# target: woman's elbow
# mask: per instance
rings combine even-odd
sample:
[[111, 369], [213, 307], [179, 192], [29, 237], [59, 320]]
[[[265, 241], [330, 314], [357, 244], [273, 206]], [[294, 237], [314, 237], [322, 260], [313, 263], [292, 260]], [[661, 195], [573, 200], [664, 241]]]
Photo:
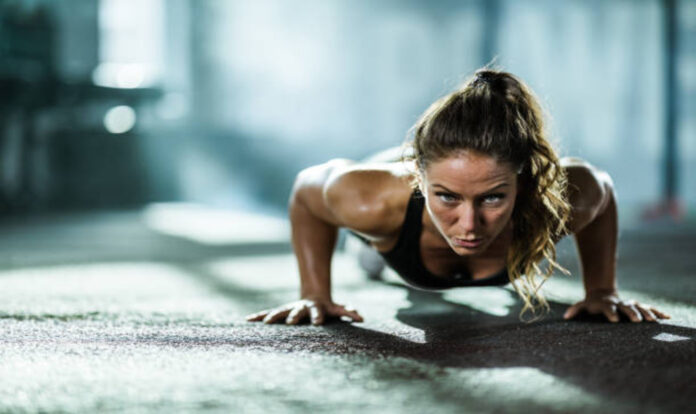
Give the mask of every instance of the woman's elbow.
[[587, 163], [575, 163], [574, 165], [566, 167], [568, 175], [569, 185], [569, 198], [572, 208], [572, 227], [574, 231], [577, 231], [594, 221], [597, 217], [602, 215], [609, 207], [610, 205], [615, 204], [615, 194], [613, 181], [608, 173], [594, 167]]
[[606, 171], [600, 170], [596, 170], [595, 174], [597, 178], [598, 184], [601, 189], [601, 197], [598, 204], [597, 209], [597, 215], [604, 213], [611, 204], [616, 204], [616, 200], [615, 187], [613, 181], [611, 177]]

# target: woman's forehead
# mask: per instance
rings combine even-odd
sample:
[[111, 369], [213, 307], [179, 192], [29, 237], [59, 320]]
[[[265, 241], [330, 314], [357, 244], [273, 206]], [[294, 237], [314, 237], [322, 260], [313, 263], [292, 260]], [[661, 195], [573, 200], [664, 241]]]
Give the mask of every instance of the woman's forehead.
[[511, 164], [507, 162], [502, 162], [493, 157], [479, 153], [468, 151], [464, 151], [433, 162], [425, 169], [425, 177], [429, 184], [433, 185], [438, 184], [451, 188], [450, 186], [472, 189], [472, 186], [484, 188], [490, 186], [497, 185], [505, 181], [515, 181], [516, 172]]

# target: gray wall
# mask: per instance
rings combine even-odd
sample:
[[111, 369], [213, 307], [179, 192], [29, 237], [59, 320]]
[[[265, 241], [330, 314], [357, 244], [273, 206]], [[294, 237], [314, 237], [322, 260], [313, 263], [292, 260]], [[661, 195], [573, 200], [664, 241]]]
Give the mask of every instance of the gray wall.
[[[549, 129], [562, 154], [581, 156], [609, 171], [616, 181], [622, 207], [635, 213], [661, 198], [664, 127], [664, 30], [661, 0], [624, 1], [482, 0], [478, 1], [256, 0], [147, 0], [155, 3], [152, 27], [163, 40], [157, 59], [160, 75], [148, 91], [136, 92], [138, 119], [135, 129], [120, 137], [107, 136], [100, 122], [107, 107], [121, 102], [117, 96], [90, 95], [80, 101], [61, 96], [62, 104], [21, 115], [15, 106], [0, 112], [3, 166], [0, 171], [6, 199], [24, 186], [17, 176], [30, 175], [44, 194], [55, 194], [61, 165], [46, 166], [45, 159], [57, 159], [47, 143], [61, 143], [63, 154], [71, 154], [74, 177], [93, 176], [89, 191], [76, 180], [73, 191], [87, 193], [102, 186], [102, 193], [118, 198], [120, 181], [138, 182], [140, 196], [129, 199], [130, 204], [152, 200], [190, 200], [229, 207], [283, 209], [295, 173], [301, 168], [334, 157], [362, 158], [382, 149], [402, 143], [416, 118], [432, 101], [451, 90], [467, 76], [495, 57], [495, 64], [522, 77], [532, 86], [550, 115]], [[60, 2], [15, 0], [7, 3], [46, 8], [55, 20], [55, 69], [60, 82], [89, 84], [105, 40], [99, 38], [99, 1], [83, 0]], [[696, 1], [681, 0], [678, 4], [680, 40], [678, 58], [678, 126], [681, 195], [694, 209], [696, 198]], [[119, 148], [108, 163], [97, 162], [110, 145]], [[21, 140], [26, 130], [39, 131], [32, 144]], [[30, 174], [14, 171], [31, 161], [37, 170]], [[134, 19], [145, 3], [131, 3]], [[114, 165], [96, 172], [94, 166]]]
[[[582, 156], [613, 174], [623, 204], [640, 206], [654, 202], [660, 197], [663, 132], [663, 27], [660, 1], [499, 1], [497, 30], [484, 25], [484, 2], [446, 2], [442, 3], [343, 1], [264, 1], [208, 1], [195, 3], [195, 116], [205, 124], [235, 131], [252, 139], [266, 139], [292, 151], [292, 156], [307, 164], [333, 157], [362, 157], [373, 151], [400, 143], [416, 118], [434, 99], [445, 93], [482, 64], [483, 33], [494, 31], [496, 63], [526, 80], [537, 93], [550, 114], [550, 129], [563, 155]], [[679, 61], [682, 109], [679, 126], [682, 195], [692, 204], [696, 201], [696, 156], [694, 106], [696, 59], [694, 51], [696, 2], [680, 3], [682, 50]], [[268, 144], [269, 153], [277, 146]]]

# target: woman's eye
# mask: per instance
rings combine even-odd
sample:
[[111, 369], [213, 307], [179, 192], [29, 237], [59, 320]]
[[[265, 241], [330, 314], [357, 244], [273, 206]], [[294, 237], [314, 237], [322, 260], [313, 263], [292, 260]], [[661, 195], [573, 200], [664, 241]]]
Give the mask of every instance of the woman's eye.
[[455, 201], [456, 199], [456, 197], [450, 194], [446, 193], [436, 193], [436, 196], [442, 201], [446, 203], [450, 203]]
[[491, 195], [487, 195], [483, 198], [483, 202], [488, 204], [492, 204], [496, 203], [500, 201], [504, 198], [505, 194], [489, 194]]

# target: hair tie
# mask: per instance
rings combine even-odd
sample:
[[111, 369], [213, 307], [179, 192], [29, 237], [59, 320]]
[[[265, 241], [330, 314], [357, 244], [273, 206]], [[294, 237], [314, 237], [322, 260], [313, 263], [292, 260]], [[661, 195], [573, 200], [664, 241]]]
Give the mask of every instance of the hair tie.
[[473, 83], [475, 85], [489, 84], [489, 87], [494, 79], [493, 74], [490, 72], [482, 71], [484, 72], [480, 72], [476, 73]]
[[476, 77], [481, 80], [486, 81], [491, 81], [493, 78], [493, 74], [490, 72], [485, 71], [481, 71], [476, 74]]

